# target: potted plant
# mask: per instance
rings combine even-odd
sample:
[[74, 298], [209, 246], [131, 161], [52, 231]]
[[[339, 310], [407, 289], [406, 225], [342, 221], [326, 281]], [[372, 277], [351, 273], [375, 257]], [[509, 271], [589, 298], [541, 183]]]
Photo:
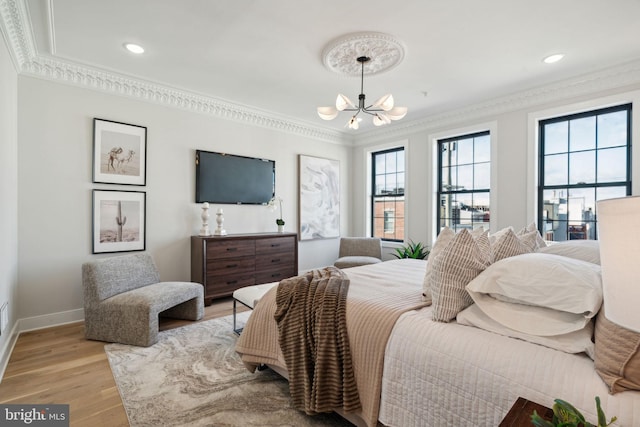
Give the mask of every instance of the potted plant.
[[405, 258], [422, 259], [426, 259], [430, 252], [421, 242], [415, 243], [410, 239], [410, 243], [406, 244], [400, 248], [396, 248], [396, 253], [392, 254], [394, 256], [400, 259]]
[[587, 422], [582, 414], [572, 405], [567, 402], [557, 398], [552, 408], [554, 414], [552, 421], [544, 420], [535, 410], [531, 416], [532, 424], [536, 427], [607, 427], [617, 420], [617, 417], [614, 417], [607, 423], [606, 417], [601, 407], [599, 395], [595, 397], [598, 419], [598, 424], [596, 425]]

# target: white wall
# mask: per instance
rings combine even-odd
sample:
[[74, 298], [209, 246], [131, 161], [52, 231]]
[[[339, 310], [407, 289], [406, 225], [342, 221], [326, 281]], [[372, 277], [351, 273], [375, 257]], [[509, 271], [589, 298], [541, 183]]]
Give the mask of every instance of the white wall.
[[[194, 202], [195, 165], [194, 150], [201, 149], [274, 159], [276, 163], [276, 194], [284, 199], [283, 214], [287, 231], [297, 231], [298, 153], [339, 160], [341, 167], [341, 229], [344, 235], [349, 233], [349, 201], [351, 148], [257, 127], [148, 103], [128, 98], [24, 76], [18, 78], [19, 93], [18, 126], [18, 169], [19, 254], [18, 269], [19, 285], [18, 312], [23, 330], [82, 318], [81, 266], [83, 262], [115, 254], [91, 255], [92, 189], [116, 189], [147, 192], [147, 251], [155, 258], [163, 280], [190, 280], [190, 236], [199, 233], [201, 207]], [[148, 127], [147, 187], [92, 184], [92, 121], [94, 117]], [[276, 214], [261, 206], [212, 205], [210, 213], [221, 207], [225, 210], [225, 229], [230, 233], [276, 231]], [[303, 270], [331, 264], [337, 256], [338, 239], [299, 242], [299, 268]], [[215, 215], [211, 215], [211, 224], [215, 225]]]
[[8, 313], [9, 321], [0, 335], [0, 377], [1, 377], [9, 355], [8, 350], [12, 345], [14, 329], [17, 320], [16, 309], [18, 302], [17, 292], [18, 282], [18, 236], [17, 232], [18, 224], [18, 217], [17, 204], [18, 190], [17, 175], [18, 171], [17, 152], [18, 148], [17, 139], [17, 74], [14, 68], [3, 38], [0, 38], [0, 208], [0, 307], [8, 302]]
[[[433, 146], [436, 139], [459, 135], [462, 131], [492, 130], [492, 171], [491, 226], [492, 232], [509, 225], [517, 229], [534, 221], [536, 211], [533, 202], [536, 185], [532, 167], [536, 162], [537, 151], [531, 147], [536, 145], [533, 122], [537, 119], [555, 114], [560, 115], [634, 101], [632, 141], [637, 145], [640, 140], [640, 83], [620, 89], [594, 93], [589, 96], [576, 97], [487, 117], [440, 126], [436, 123], [430, 128], [409, 134], [406, 138], [406, 148], [410, 153], [407, 165], [406, 184], [407, 199], [405, 239], [424, 242], [430, 247], [436, 238], [435, 191], [434, 161]], [[368, 205], [367, 178], [367, 165], [368, 153], [386, 144], [393, 144], [399, 139], [395, 137], [385, 142], [378, 141], [370, 143], [361, 142], [353, 151], [353, 197], [356, 202], [352, 214], [353, 230], [364, 234], [368, 233], [367, 214]], [[640, 177], [640, 150], [632, 150], [632, 168], [634, 183], [633, 194], [640, 194], [640, 186], [637, 181]]]

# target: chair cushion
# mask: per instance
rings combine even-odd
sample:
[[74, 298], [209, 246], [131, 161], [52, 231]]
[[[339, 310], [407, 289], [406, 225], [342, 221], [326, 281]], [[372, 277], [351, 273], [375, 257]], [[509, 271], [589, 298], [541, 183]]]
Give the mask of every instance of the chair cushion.
[[354, 267], [364, 265], [373, 264], [383, 262], [378, 258], [366, 256], [345, 256], [347, 257], [342, 257], [335, 261], [334, 266], [341, 269], [346, 268]]
[[233, 292], [233, 298], [239, 301], [250, 308], [254, 308], [258, 301], [272, 288], [278, 284], [278, 282], [262, 284], [240, 288]]

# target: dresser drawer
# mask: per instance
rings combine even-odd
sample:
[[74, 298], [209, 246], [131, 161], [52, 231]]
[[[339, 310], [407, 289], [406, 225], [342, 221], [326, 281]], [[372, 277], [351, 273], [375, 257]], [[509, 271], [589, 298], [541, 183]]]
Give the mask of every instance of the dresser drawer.
[[241, 258], [232, 258], [211, 260], [207, 261], [207, 265], [208, 277], [225, 276], [234, 274], [238, 275], [251, 274], [255, 271], [255, 257], [243, 257]]
[[255, 259], [255, 267], [256, 271], [263, 270], [268, 270], [277, 269], [283, 267], [292, 267], [295, 257], [293, 253], [289, 252], [281, 252], [279, 253], [269, 253], [261, 255], [257, 255]]
[[207, 243], [207, 254], [206, 256], [207, 260], [225, 259], [235, 257], [251, 256], [255, 255], [255, 240], [212, 240]]
[[256, 256], [264, 253], [289, 252], [293, 253], [295, 246], [295, 237], [280, 237], [261, 239], [256, 240], [255, 246]]
[[236, 289], [247, 286], [251, 286], [255, 284], [255, 279], [253, 274], [249, 274], [245, 275], [214, 276], [207, 277], [207, 282], [205, 292], [205, 298], [217, 298], [231, 295]]
[[290, 267], [288, 268], [283, 268], [271, 270], [264, 270], [256, 273], [255, 278], [255, 283], [258, 284], [265, 283], [278, 282], [284, 279], [295, 276], [294, 268]]

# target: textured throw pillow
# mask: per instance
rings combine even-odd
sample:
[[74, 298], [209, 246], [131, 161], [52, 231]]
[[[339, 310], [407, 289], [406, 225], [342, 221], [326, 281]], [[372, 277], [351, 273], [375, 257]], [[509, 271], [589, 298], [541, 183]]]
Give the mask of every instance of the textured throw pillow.
[[440, 232], [431, 250], [427, 261], [427, 265], [423, 285], [422, 300], [431, 304], [432, 299], [430, 287], [431, 287], [432, 267], [435, 259], [440, 255], [442, 251], [455, 236], [455, 232], [446, 226]]
[[491, 262], [491, 251], [487, 231], [475, 238], [464, 228], [450, 241], [439, 256], [433, 260], [431, 282], [432, 306], [433, 304], [432, 317], [434, 321], [450, 322], [462, 310], [474, 302], [465, 289], [466, 285], [488, 266]]
[[555, 255], [536, 253], [530, 253], [503, 259], [491, 265], [468, 284], [466, 289], [473, 300], [484, 313], [497, 322], [511, 329], [532, 335], [549, 336], [565, 334], [582, 329], [599, 310], [603, 301], [602, 290], [601, 270], [599, 266], [591, 263]]
[[508, 229], [495, 240], [491, 244], [492, 258], [492, 262], [496, 262], [506, 258], [532, 252], [531, 246], [522, 241], [515, 233], [512, 229]]
[[595, 333], [595, 367], [596, 371], [608, 387], [611, 394], [628, 390], [640, 390], [640, 333], [629, 330], [607, 319], [603, 308], [596, 318]]
[[539, 252], [558, 255], [581, 260], [593, 263], [600, 265], [600, 242], [597, 240], [571, 240], [556, 243], [539, 249]]
[[[521, 230], [516, 234], [527, 242], [526, 243], [530, 243], [532, 251], [535, 251], [539, 249], [547, 246], [546, 243], [540, 234], [535, 222], [533, 222]], [[532, 237], [532, 241], [528, 240]]]
[[493, 244], [501, 237], [505, 234], [510, 231], [514, 231], [513, 227], [509, 226], [502, 229], [494, 233], [489, 235], [489, 239], [491, 244]]

